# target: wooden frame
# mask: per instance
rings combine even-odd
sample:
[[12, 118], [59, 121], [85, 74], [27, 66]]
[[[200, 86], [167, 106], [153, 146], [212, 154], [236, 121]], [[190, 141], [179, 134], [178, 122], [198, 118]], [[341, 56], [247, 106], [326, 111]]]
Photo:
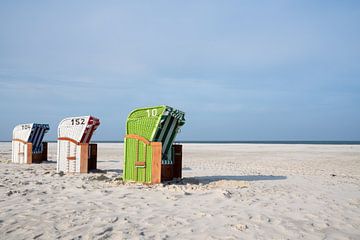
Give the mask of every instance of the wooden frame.
[[93, 144], [81, 143], [79, 144], [80, 148], [80, 173], [88, 173], [92, 170], [96, 170], [97, 168], [97, 144]]

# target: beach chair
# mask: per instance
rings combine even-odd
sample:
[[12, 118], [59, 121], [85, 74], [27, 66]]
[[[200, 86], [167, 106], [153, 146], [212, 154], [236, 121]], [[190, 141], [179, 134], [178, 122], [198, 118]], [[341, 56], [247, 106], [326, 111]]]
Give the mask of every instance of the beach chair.
[[12, 163], [25, 163], [29, 164], [36, 163], [40, 163], [47, 160], [47, 142], [43, 142], [44, 135], [49, 129], [49, 124], [44, 124], [31, 123], [27, 124], [21, 124], [16, 126], [13, 131], [12, 146]]
[[100, 124], [100, 120], [92, 116], [82, 116], [78, 117], [69, 117], [61, 121], [58, 127], [57, 158], [57, 172], [63, 171], [65, 173], [87, 173], [91, 170], [95, 170], [97, 167], [97, 144], [90, 144], [91, 137]]
[[182, 145], [177, 144], [173, 144], [176, 136], [181, 127], [185, 123], [184, 112], [175, 109], [168, 106], [158, 106], [154, 107], [137, 109], [131, 112], [127, 119], [126, 126], [126, 135], [124, 141], [125, 146], [124, 157], [124, 175], [123, 177], [125, 181], [133, 181], [153, 184], [171, 180], [175, 178], [182, 178]]

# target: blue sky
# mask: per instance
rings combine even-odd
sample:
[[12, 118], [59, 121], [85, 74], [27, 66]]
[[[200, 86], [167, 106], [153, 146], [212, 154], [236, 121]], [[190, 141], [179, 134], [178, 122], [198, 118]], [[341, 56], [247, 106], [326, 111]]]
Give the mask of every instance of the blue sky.
[[1, 113], [0, 140], [10, 140], [13, 127], [19, 123], [30, 122], [49, 123], [52, 128], [46, 139], [55, 140], [58, 121], [68, 116], [93, 115], [100, 118], [101, 124], [93, 140], [121, 140], [124, 135], [126, 117], [131, 110], [138, 107], [166, 104], [185, 111], [187, 122], [178, 138], [184, 140], [360, 140], [360, 1], [354, 1], [15, 1], [0, 1], [0, 105]]

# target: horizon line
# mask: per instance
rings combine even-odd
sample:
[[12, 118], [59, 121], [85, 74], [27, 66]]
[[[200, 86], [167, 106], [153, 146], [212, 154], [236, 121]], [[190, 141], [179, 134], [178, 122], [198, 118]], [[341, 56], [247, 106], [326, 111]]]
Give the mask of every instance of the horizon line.
[[[178, 141], [174, 141], [174, 143], [193, 143], [216, 144], [222, 144], [220, 143], [229, 144], [233, 143], [256, 144], [326, 144], [343, 145], [350, 144], [356, 145], [360, 145], [360, 140], [176, 140]], [[110, 140], [96, 140], [90, 142], [99, 143], [124, 143], [124, 141]], [[0, 142], [6, 143], [5, 142], [11, 143], [11, 140], [0, 140]], [[48, 140], [50, 141], [43, 141], [53, 143], [58, 142], [55, 140]]]

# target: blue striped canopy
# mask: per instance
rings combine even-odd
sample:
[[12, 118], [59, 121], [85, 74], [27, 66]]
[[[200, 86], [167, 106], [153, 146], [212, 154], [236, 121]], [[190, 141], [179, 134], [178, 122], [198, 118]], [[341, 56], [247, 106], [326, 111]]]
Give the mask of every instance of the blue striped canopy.
[[49, 131], [50, 127], [49, 128], [49, 124], [40, 124], [34, 123], [32, 126], [31, 132], [29, 137], [28, 142], [30, 142], [33, 144], [32, 147], [32, 152], [35, 153], [41, 153], [43, 150], [42, 142], [44, 137], [45, 133]]

